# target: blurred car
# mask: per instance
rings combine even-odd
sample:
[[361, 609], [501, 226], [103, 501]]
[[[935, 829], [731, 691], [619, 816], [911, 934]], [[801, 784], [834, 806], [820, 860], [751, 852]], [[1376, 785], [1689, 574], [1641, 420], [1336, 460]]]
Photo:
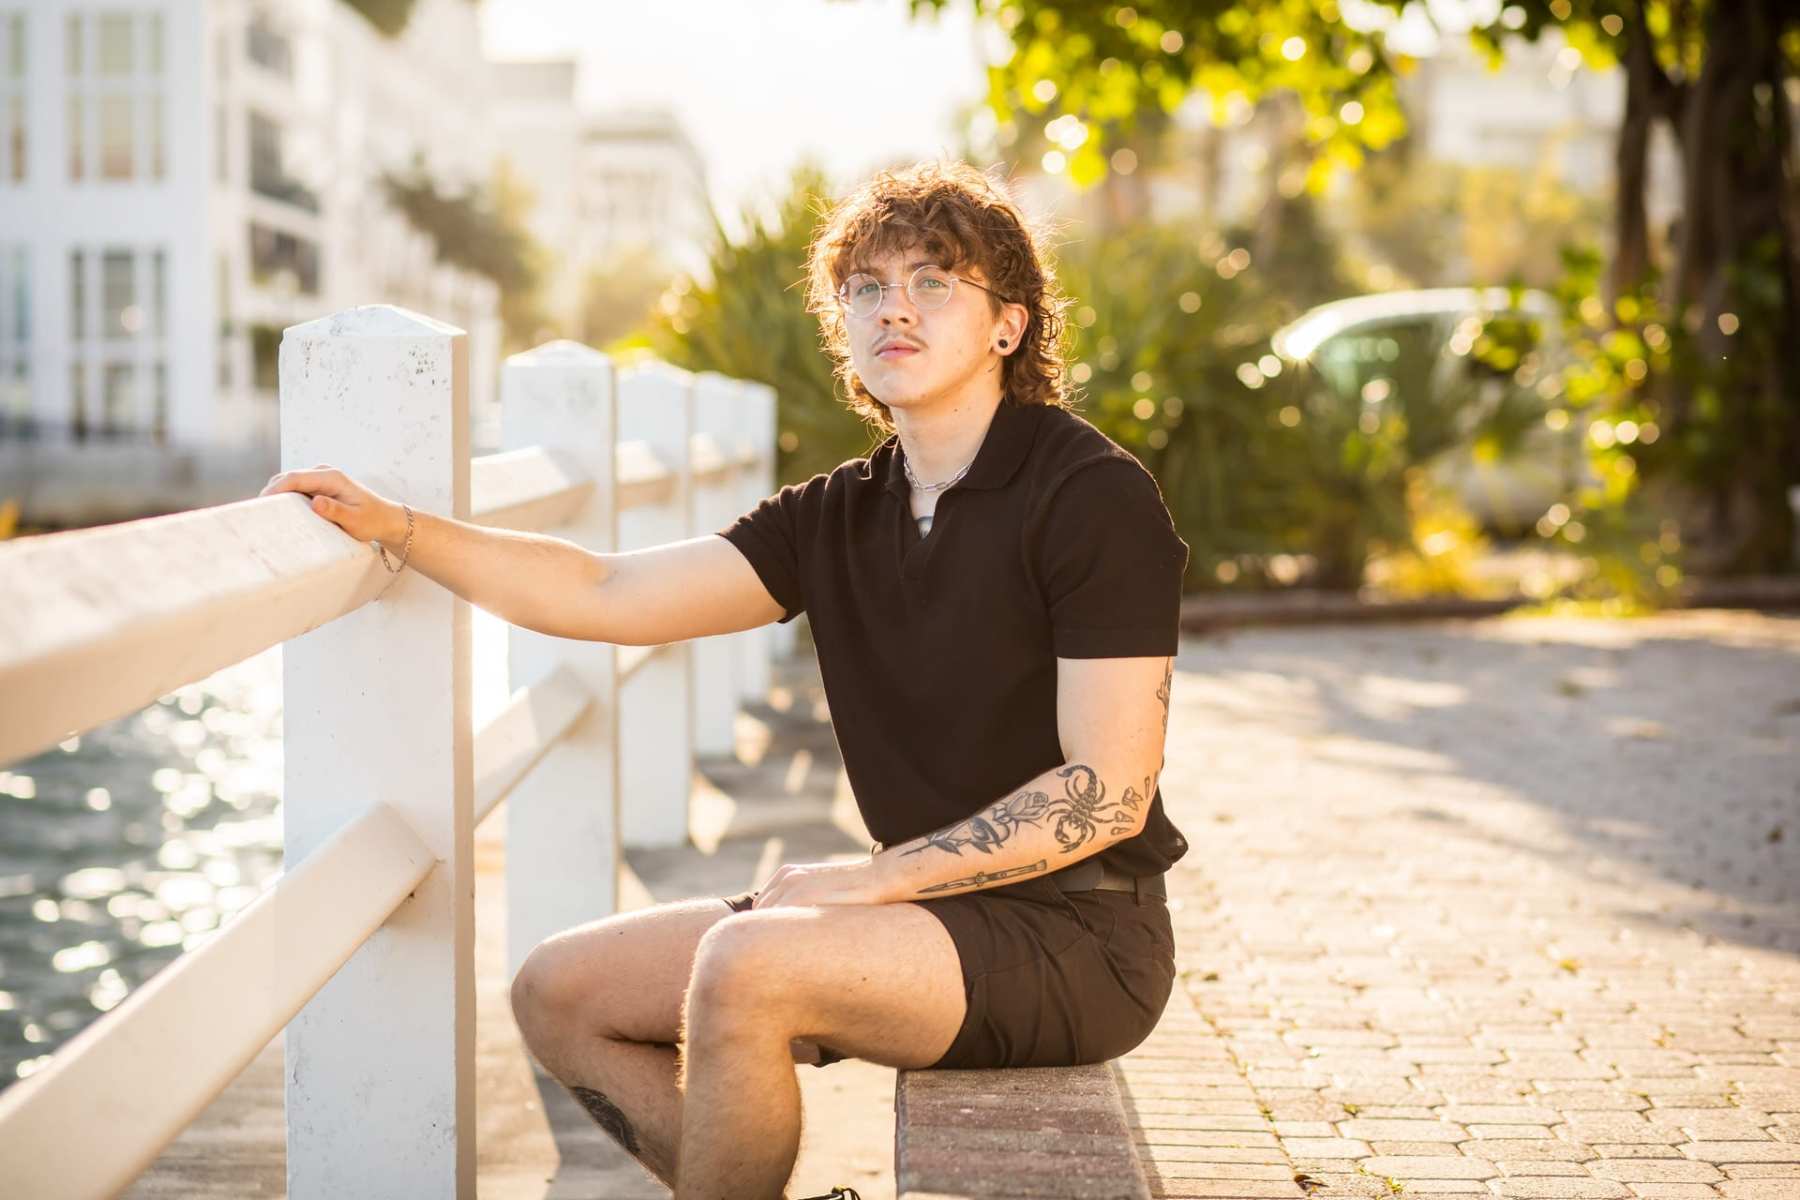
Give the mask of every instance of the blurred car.
[[1316, 306], [1272, 335], [1272, 350], [1286, 362], [1308, 368], [1311, 379], [1348, 412], [1359, 410], [1358, 422], [1365, 433], [1381, 427], [1387, 414], [1400, 414], [1411, 454], [1489, 530], [1510, 536], [1523, 533], [1551, 506], [1589, 478], [1580, 443], [1581, 423], [1557, 415], [1564, 354], [1557, 303], [1543, 291], [1496, 288], [1427, 288], [1356, 296]]

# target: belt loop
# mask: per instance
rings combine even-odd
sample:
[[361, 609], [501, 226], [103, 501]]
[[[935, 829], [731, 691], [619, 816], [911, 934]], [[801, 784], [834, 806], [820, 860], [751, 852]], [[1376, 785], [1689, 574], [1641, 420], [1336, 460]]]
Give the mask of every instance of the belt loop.
[[1143, 876], [1133, 876], [1133, 890], [1135, 905], [1140, 907], [1144, 903], [1141, 884]]

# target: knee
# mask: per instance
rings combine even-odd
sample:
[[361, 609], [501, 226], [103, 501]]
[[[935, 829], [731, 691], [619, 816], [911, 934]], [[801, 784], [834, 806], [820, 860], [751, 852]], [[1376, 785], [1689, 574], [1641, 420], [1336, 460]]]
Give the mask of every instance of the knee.
[[569, 1018], [574, 1002], [573, 968], [566, 951], [554, 937], [534, 947], [511, 981], [510, 1002], [516, 1025], [529, 1046], [546, 1029], [563, 1023]]
[[698, 942], [688, 994], [690, 1017], [716, 1023], [751, 1014], [765, 1022], [783, 991], [778, 985], [779, 951], [766, 914], [743, 913], [727, 917], [712, 927]]

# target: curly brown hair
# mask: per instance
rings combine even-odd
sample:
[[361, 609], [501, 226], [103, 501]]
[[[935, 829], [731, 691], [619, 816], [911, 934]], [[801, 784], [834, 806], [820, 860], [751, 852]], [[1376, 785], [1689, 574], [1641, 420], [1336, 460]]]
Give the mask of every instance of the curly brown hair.
[[880, 171], [825, 213], [809, 247], [806, 266], [807, 310], [819, 316], [823, 347], [848, 395], [851, 411], [889, 433], [895, 429], [888, 406], [871, 395], [854, 369], [844, 315], [837, 302], [838, 289], [847, 277], [889, 253], [923, 250], [951, 272], [977, 266], [997, 295], [986, 291], [991, 313], [1000, 314], [1004, 299], [1024, 305], [1030, 314], [1018, 348], [1003, 358], [1003, 402], [1069, 407], [1065, 336], [1068, 299], [1060, 294], [1047, 254], [1050, 231], [1047, 223], [1035, 221], [988, 175], [963, 161], [924, 161], [905, 168]]

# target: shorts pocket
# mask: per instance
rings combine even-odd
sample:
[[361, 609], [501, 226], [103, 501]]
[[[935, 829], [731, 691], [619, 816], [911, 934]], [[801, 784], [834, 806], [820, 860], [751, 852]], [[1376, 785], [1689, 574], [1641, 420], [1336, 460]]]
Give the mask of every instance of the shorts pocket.
[[1115, 1044], [1113, 1058], [1128, 1052], [1150, 1035], [1166, 1008], [1177, 974], [1170, 916], [1164, 904], [1156, 901], [1139, 906], [1129, 894], [1121, 894], [1122, 906], [1115, 910], [1115, 922], [1105, 943], [1105, 956], [1131, 1010], [1135, 1010], [1136, 1020], [1123, 1022], [1122, 1048]]

